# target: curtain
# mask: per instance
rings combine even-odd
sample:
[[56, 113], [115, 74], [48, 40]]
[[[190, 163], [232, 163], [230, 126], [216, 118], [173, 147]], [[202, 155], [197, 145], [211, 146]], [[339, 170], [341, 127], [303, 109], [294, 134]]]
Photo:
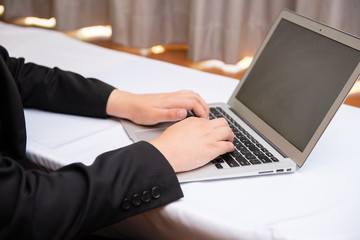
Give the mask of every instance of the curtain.
[[72, 30], [91, 25], [112, 25], [112, 39], [115, 43], [136, 48], [146, 48], [160, 44], [164, 45], [171, 44], [188, 44], [188, 58], [195, 62], [208, 59], [218, 59], [228, 63], [235, 63], [247, 56], [253, 56], [279, 12], [285, 8], [289, 9], [334, 27], [355, 35], [360, 36], [360, 0], [355, 0], [0, 0], [0, 3], [6, 8], [2, 19], [9, 19], [30, 16], [35, 16], [45, 18], [56, 17], [56, 30]]
[[190, 0], [110, 0], [110, 15], [113, 32], [113, 36], [112, 37], [114, 42], [128, 46], [143, 48], [145, 48], [160, 44], [184, 44], [188, 43], [190, 12]]

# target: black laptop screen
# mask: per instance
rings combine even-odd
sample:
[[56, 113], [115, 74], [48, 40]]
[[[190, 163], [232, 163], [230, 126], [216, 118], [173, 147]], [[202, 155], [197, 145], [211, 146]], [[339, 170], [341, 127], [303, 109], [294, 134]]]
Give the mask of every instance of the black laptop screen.
[[291, 143], [299, 150], [303, 151], [352, 73], [360, 60], [360, 52], [356, 50], [286, 20], [280, 22], [236, 96], [237, 99]]

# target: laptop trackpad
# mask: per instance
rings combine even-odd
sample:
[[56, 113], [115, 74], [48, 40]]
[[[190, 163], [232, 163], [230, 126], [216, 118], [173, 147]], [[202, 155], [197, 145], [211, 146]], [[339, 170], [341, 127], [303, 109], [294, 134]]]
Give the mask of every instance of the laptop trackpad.
[[141, 140], [149, 141], [161, 135], [161, 133], [167, 128], [156, 128], [158, 129], [141, 130], [135, 131], [134, 133], [136, 137], [136, 139]]
[[129, 137], [135, 142], [142, 141], [148, 141], [153, 139], [159, 136], [162, 132], [173, 124], [169, 122], [161, 123], [151, 126], [146, 126], [138, 125], [128, 120], [124, 119], [119, 119], [122, 124]]

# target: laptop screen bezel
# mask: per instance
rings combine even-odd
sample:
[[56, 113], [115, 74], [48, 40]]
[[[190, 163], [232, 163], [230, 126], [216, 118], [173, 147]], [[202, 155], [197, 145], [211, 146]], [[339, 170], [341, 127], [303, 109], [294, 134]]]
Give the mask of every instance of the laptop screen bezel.
[[360, 39], [348, 34], [297, 14], [288, 10], [283, 10], [276, 19], [254, 57], [252, 63], [246, 71], [232, 95], [228, 103], [238, 114], [244, 121], [248, 123], [270, 143], [283, 153], [282, 154], [290, 158], [300, 167], [302, 166], [332, 119], [338, 109], [344, 101], [352, 87], [359, 77], [360, 71], [360, 62], [356, 67], [349, 78], [338, 96], [323, 119], [303, 151], [298, 149], [243, 104], [236, 97], [240, 89], [246, 80], [248, 76], [268, 42], [276, 28], [282, 19], [284, 19], [340, 43], [360, 51]]

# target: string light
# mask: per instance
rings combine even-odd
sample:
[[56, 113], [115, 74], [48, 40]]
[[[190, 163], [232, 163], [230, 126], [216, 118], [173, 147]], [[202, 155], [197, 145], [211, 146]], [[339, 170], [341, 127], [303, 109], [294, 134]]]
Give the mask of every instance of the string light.
[[30, 26], [36, 26], [46, 28], [54, 28], [56, 24], [56, 22], [55, 18], [46, 19], [42, 18], [30, 17], [26, 17], [24, 20], [24, 24]]
[[235, 74], [240, 72], [248, 68], [251, 63], [253, 59], [252, 57], [246, 57], [244, 58], [236, 64], [226, 64], [222, 61], [213, 59], [214, 60], [209, 60], [203, 61], [195, 65], [201, 69], [207, 69], [216, 68], [221, 70], [227, 73]]
[[237, 64], [235, 64], [243, 69], [247, 69], [250, 65], [253, 59], [253, 57], [245, 57], [240, 61]]
[[159, 45], [151, 47], [151, 49], [150, 49], [152, 53], [157, 54], [163, 53], [165, 50], [165, 49], [162, 45]]
[[3, 5], [0, 5], [0, 16], [2, 16], [4, 12], [5, 9]]
[[85, 27], [78, 30], [76, 35], [79, 39], [86, 40], [94, 38], [110, 38], [112, 34], [112, 30], [111, 26], [104, 26], [101, 25], [97, 26]]

